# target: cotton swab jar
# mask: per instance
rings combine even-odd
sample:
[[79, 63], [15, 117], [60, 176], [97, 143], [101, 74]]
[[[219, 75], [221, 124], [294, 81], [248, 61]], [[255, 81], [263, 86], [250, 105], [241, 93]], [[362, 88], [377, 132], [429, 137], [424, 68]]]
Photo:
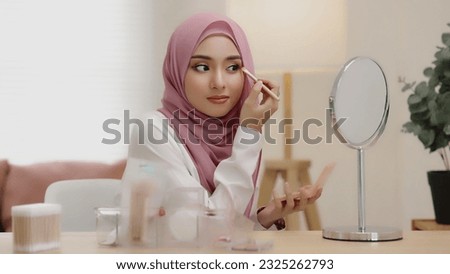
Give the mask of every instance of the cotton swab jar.
[[41, 251], [56, 249], [60, 247], [60, 224], [61, 206], [57, 204], [37, 203], [35, 204], [30, 204], [14, 206], [11, 208], [14, 251], [20, 253], [33, 253]]

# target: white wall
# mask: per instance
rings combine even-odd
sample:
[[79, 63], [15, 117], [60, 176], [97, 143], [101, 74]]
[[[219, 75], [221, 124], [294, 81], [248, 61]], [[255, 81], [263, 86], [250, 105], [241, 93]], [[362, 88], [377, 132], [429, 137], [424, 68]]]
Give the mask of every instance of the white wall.
[[241, 25], [247, 34], [256, 66], [260, 70], [289, 70], [302, 68], [339, 66], [345, 58], [346, 36], [346, 0], [336, 0], [332, 1], [326, 0], [280, 0], [276, 1], [270, 0], [227, 0], [227, 14]]
[[[411, 219], [416, 218], [434, 218], [430, 193], [426, 176], [428, 170], [444, 168], [438, 155], [427, 153], [415, 136], [399, 132], [402, 124], [408, 120], [409, 113], [406, 102], [407, 95], [400, 92], [402, 85], [396, 81], [400, 75], [410, 80], [425, 80], [422, 74], [423, 69], [430, 66], [437, 46], [441, 44], [441, 33], [450, 31], [446, 24], [450, 22], [448, 15], [450, 8], [450, 2], [443, 0], [422, 1], [416, 0], [388, 1], [348, 0], [349, 14], [349, 27], [348, 56], [367, 55], [374, 57], [383, 67], [386, 73], [391, 101], [391, 112], [386, 132], [380, 141], [379, 145], [373, 149], [373, 161], [380, 163], [374, 167], [373, 171], [381, 174], [380, 178], [383, 191], [378, 193], [376, 202], [382, 201], [385, 210], [378, 213], [381, 219], [393, 215], [391, 208], [400, 219], [404, 228], [409, 230]], [[387, 199], [386, 194], [394, 200]], [[395, 192], [393, 196], [388, 192]], [[399, 213], [397, 206], [401, 209]]]

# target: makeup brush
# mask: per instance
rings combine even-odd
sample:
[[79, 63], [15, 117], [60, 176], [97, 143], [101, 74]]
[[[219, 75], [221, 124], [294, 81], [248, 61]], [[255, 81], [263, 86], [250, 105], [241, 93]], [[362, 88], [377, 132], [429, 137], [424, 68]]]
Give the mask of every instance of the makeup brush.
[[325, 166], [325, 167], [319, 176], [318, 180], [317, 181], [314, 186], [317, 188], [323, 188], [323, 185], [324, 187], [326, 181], [331, 173], [333, 171], [336, 164], [337, 163], [333, 162], [329, 164]]
[[[262, 89], [267, 93], [273, 98], [278, 101], [280, 100], [278, 96], [270, 90], [267, 86], [263, 84]], [[245, 67], [241, 67], [242, 71], [247, 75], [255, 82], [259, 81], [258, 80], [258, 78], [251, 73]]]

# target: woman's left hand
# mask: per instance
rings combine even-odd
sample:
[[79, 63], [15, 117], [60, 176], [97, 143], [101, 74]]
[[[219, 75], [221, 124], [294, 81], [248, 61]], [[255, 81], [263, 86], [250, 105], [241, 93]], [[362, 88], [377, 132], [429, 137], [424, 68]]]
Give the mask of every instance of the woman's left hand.
[[321, 195], [322, 191], [322, 187], [315, 185], [309, 185], [303, 186], [299, 188], [298, 192], [292, 192], [288, 183], [285, 183], [284, 188], [285, 196], [277, 197], [277, 193], [274, 193], [274, 197], [263, 210], [259, 212], [257, 217], [259, 222], [266, 228], [270, 227], [277, 219], [283, 218], [290, 214], [301, 211], [305, 210], [307, 205], [315, 202]]

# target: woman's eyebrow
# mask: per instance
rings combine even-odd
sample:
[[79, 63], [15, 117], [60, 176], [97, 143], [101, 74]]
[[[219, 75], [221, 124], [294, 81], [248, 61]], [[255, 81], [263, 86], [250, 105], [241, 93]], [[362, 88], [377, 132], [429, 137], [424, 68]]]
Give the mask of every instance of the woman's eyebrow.
[[[212, 57], [205, 55], [194, 55], [190, 58], [193, 59], [199, 59], [212, 60]], [[242, 59], [240, 55], [233, 55], [226, 57], [226, 60], [233, 60], [240, 59], [238, 60]]]
[[240, 55], [232, 55], [230, 56], [229, 56], [225, 59], [230, 60], [234, 60], [238, 59], [241, 60], [242, 59]]
[[194, 55], [190, 58], [193, 59], [203, 59], [210, 60], [213, 59], [209, 56], [205, 55]]

